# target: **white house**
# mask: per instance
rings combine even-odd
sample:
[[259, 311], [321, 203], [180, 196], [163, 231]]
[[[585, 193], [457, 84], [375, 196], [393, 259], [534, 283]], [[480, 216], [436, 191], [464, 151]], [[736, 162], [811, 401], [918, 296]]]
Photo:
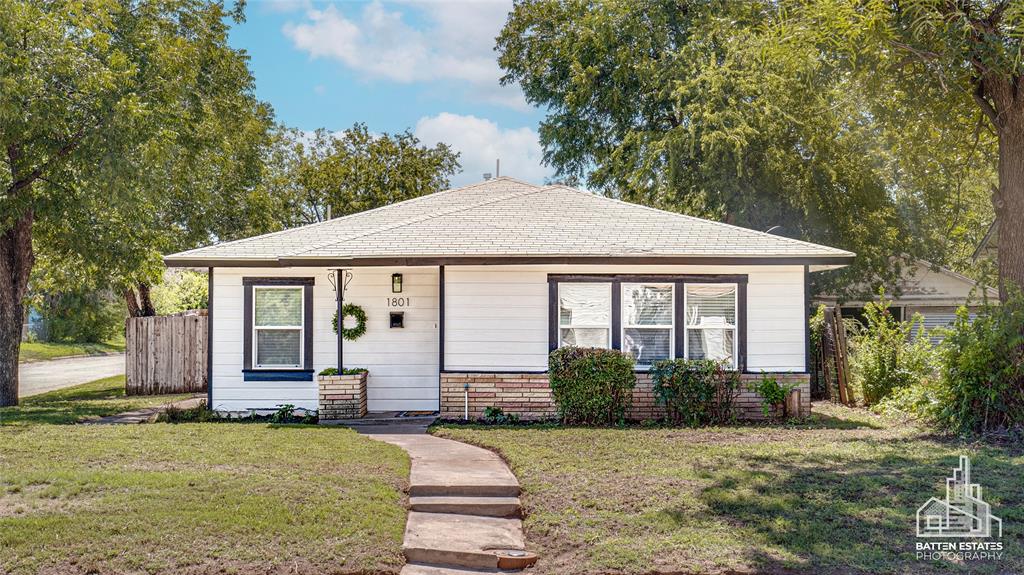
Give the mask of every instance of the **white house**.
[[[847, 265], [855, 255], [846, 251], [614, 200], [560, 185], [539, 186], [504, 177], [306, 226], [166, 256], [168, 266], [207, 267], [210, 274], [210, 407], [220, 410], [266, 409], [285, 403], [316, 410], [324, 396], [315, 373], [338, 364], [368, 369], [365, 394], [370, 411], [437, 411], [449, 416], [475, 415], [491, 404], [528, 417], [553, 413], [545, 375], [549, 351], [563, 345], [610, 346], [636, 355], [640, 377], [631, 414], [638, 418], [657, 416], [645, 368], [660, 358], [719, 358], [751, 379], [766, 371], [803, 385], [803, 409], [809, 411], [807, 364], [808, 274]], [[342, 301], [362, 307], [367, 317], [365, 334], [353, 341], [341, 340], [331, 326], [338, 304], [334, 282], [346, 284]], [[748, 397], [751, 416], [759, 412]]]

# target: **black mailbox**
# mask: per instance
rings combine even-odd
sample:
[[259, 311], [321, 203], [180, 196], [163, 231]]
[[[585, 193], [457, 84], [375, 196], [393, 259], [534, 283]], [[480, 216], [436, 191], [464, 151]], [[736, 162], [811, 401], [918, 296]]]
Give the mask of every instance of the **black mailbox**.
[[390, 312], [390, 328], [404, 328], [404, 312]]

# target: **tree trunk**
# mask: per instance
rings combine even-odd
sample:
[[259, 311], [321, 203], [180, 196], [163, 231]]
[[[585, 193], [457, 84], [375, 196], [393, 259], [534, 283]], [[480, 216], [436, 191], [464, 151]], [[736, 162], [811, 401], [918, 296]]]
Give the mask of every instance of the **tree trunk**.
[[139, 299], [141, 315], [147, 317], [156, 315], [156, 311], [151, 298], [151, 289], [148, 283], [139, 282], [138, 287]]
[[34, 260], [32, 244], [32, 230], [34, 215], [32, 211], [28, 211], [0, 236], [0, 406], [18, 405], [18, 363], [24, 315], [24, 301]]
[[1024, 289], [1024, 109], [1016, 106], [1004, 112], [1002, 117], [1004, 123], [999, 131], [999, 186], [993, 201], [999, 225], [998, 238], [998, 262], [1000, 299], [1005, 303], [1011, 289]]

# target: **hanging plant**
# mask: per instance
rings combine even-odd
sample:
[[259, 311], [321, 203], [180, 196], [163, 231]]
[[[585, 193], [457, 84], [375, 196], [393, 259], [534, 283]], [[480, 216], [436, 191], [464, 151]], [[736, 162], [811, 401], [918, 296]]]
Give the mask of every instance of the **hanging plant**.
[[[353, 341], [365, 334], [367, 318], [366, 312], [359, 306], [351, 303], [343, 304], [342, 311], [343, 318], [352, 317], [356, 320], [356, 325], [350, 328], [343, 327], [342, 332], [342, 337], [346, 340]], [[332, 325], [334, 333], [338, 333], [338, 314], [335, 312], [332, 319]]]

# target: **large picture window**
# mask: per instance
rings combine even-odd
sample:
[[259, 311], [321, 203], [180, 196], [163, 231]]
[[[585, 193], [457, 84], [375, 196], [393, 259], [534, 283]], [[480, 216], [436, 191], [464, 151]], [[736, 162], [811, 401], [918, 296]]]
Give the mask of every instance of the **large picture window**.
[[622, 310], [622, 351], [633, 355], [638, 366], [646, 367], [659, 360], [668, 359], [674, 357], [674, 285], [670, 283], [666, 284], [643, 284], [623, 283], [621, 304]]
[[567, 346], [611, 348], [612, 310], [612, 292], [610, 283], [560, 283], [558, 287], [558, 307], [559, 347]]
[[688, 359], [709, 359], [723, 362], [730, 367], [736, 368], [737, 316], [738, 291], [736, 284], [687, 284], [685, 298], [686, 342], [686, 354]]
[[254, 346], [254, 368], [300, 368], [303, 364], [303, 336], [304, 330], [303, 287], [270, 287], [254, 286], [253, 311]]

